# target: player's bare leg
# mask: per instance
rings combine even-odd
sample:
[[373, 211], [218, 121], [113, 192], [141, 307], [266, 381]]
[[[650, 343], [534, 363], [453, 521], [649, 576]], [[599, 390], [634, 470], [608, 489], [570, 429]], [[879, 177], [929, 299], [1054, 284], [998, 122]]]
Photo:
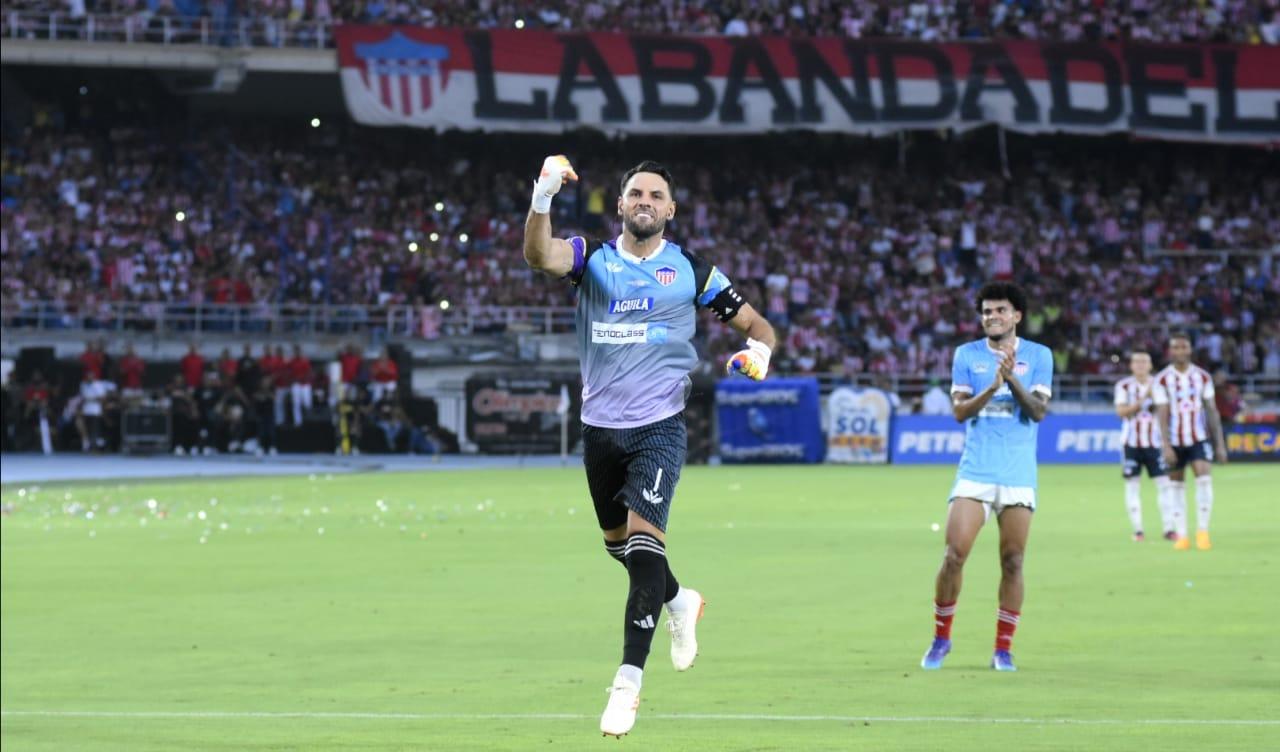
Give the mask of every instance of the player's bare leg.
[[1001, 608], [1020, 612], [1024, 597], [1023, 560], [1033, 512], [1025, 506], [1006, 507], [999, 516], [1000, 539], [999, 543], [1002, 575], [999, 587], [999, 603]]
[[1191, 464], [1192, 470], [1196, 477], [1196, 500], [1197, 518], [1196, 547], [1201, 550], [1208, 550], [1212, 548], [1209, 533], [1209, 523], [1214, 501], [1214, 493], [1211, 472], [1211, 463], [1204, 460], [1194, 460]]
[[986, 517], [986, 509], [983, 503], [966, 497], [957, 497], [949, 504], [946, 532], [946, 546], [935, 584], [935, 638], [921, 661], [922, 669], [933, 670], [940, 668], [951, 647], [950, 630], [956, 604], [962, 583], [964, 565]]
[[992, 661], [992, 667], [1002, 671], [1015, 671], [1011, 653], [1011, 645], [1022, 607], [1024, 595], [1023, 561], [1033, 513], [1028, 507], [1013, 506], [1004, 508], [998, 518], [1000, 533], [999, 549], [1001, 565], [1001, 579], [999, 587], [999, 607], [997, 617], [997, 630], [995, 650]]
[[634, 511], [628, 511], [627, 523], [624, 529], [626, 538], [637, 533], [645, 533], [650, 535], [665, 543], [665, 532], [650, 523]]
[[935, 599], [942, 603], [953, 603], [957, 600], [962, 584], [964, 565], [986, 517], [986, 508], [982, 502], [964, 497], [956, 497], [949, 506], [946, 530], [946, 550], [936, 578]]
[[1184, 479], [1186, 472], [1182, 469], [1170, 470], [1169, 506], [1172, 520], [1174, 524], [1175, 537], [1174, 548], [1178, 550], [1188, 550], [1191, 546], [1188, 538], [1186, 498], [1186, 491]]

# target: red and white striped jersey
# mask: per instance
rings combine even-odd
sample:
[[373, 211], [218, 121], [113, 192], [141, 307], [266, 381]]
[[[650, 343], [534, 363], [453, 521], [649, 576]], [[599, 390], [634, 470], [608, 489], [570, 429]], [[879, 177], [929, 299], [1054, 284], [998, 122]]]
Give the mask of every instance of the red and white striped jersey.
[[1172, 446], [1187, 447], [1209, 439], [1204, 412], [1204, 400], [1213, 400], [1215, 393], [1210, 373], [1192, 364], [1184, 373], [1170, 365], [1156, 375], [1152, 389], [1152, 399], [1156, 405], [1170, 405], [1170, 437]]
[[1116, 384], [1114, 402], [1116, 406], [1142, 405], [1142, 409], [1134, 415], [1123, 419], [1122, 438], [1125, 446], [1140, 448], [1161, 448], [1160, 428], [1156, 419], [1152, 397], [1154, 379], [1148, 379], [1146, 384], [1140, 383], [1137, 378], [1129, 376]]

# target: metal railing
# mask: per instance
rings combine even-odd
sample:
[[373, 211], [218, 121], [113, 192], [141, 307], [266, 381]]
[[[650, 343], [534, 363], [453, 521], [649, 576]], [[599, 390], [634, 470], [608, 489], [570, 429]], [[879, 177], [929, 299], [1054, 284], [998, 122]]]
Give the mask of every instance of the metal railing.
[[572, 332], [574, 325], [573, 307], [517, 306], [477, 306], [442, 308], [435, 306], [390, 305], [222, 304], [192, 304], [153, 302], [109, 302], [90, 304], [71, 302], [6, 302], [0, 306], [0, 324], [7, 333], [63, 333], [118, 332], [180, 337], [194, 334], [265, 337], [290, 336], [365, 335], [376, 341], [398, 338], [429, 339], [449, 335], [518, 333], [551, 334]]
[[73, 17], [66, 13], [50, 13], [11, 11], [0, 15], [0, 35], [6, 40], [32, 40], [195, 45], [225, 47], [284, 47], [322, 49], [333, 47], [333, 24], [327, 21], [266, 18], [218, 18], [206, 16], [176, 16], [141, 13], [129, 15], [88, 15]]
[[[574, 307], [518, 306], [418, 306], [406, 305], [204, 304], [113, 302], [82, 304], [75, 302], [5, 302], [0, 307], [0, 324], [6, 336], [53, 337], [60, 335], [83, 337], [114, 333], [137, 336], [255, 339], [361, 336], [373, 342], [427, 340], [456, 336], [520, 334], [571, 334], [576, 326]], [[886, 375], [815, 373], [824, 394], [841, 385], [880, 386], [908, 400], [919, 398], [936, 381], [946, 389], [950, 374], [899, 373]], [[1055, 379], [1054, 403], [1109, 405], [1120, 374], [1096, 375], [1059, 374]], [[1252, 395], [1266, 403], [1280, 403], [1280, 376], [1254, 374], [1229, 376], [1245, 395]]]
[[[859, 374], [853, 375], [822, 373], [813, 375], [818, 379], [821, 392], [826, 395], [839, 386], [878, 387], [897, 395], [905, 401], [918, 399], [936, 382], [945, 390], [949, 388], [950, 376], [929, 376], [916, 373], [901, 373], [881, 375]], [[1057, 374], [1054, 378], [1053, 402], [1055, 411], [1063, 411], [1065, 405], [1090, 405], [1092, 410], [1096, 408], [1111, 410], [1116, 382], [1127, 374], [1090, 375], [1076, 374]], [[1255, 374], [1243, 375], [1230, 375], [1229, 380], [1238, 387], [1247, 400], [1269, 404], [1280, 403], [1280, 376]]]
[[1280, 245], [1269, 248], [1230, 248], [1210, 249], [1188, 248], [1164, 248], [1148, 249], [1144, 251], [1144, 257], [1149, 258], [1215, 258], [1224, 263], [1232, 257], [1241, 258], [1266, 258], [1280, 253]]

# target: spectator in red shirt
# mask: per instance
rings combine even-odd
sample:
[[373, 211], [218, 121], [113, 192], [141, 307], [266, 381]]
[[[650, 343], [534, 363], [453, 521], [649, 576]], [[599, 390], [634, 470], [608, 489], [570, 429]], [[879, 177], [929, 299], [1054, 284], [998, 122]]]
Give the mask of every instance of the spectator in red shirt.
[[83, 373], [91, 376], [94, 381], [101, 379], [104, 371], [105, 363], [105, 356], [103, 352], [93, 341], [86, 342], [84, 353], [79, 356], [79, 360], [82, 365]]
[[270, 345], [263, 344], [262, 353], [258, 360], [258, 365], [263, 375], [269, 375], [273, 377], [274, 384], [274, 376], [276, 369], [276, 361]]
[[313, 392], [313, 380], [314, 376], [311, 361], [303, 355], [301, 346], [295, 343], [293, 358], [288, 361], [288, 368], [291, 379], [291, 395], [294, 423], [295, 427], [301, 427], [303, 420], [303, 410], [312, 408]]
[[371, 379], [372, 383], [370, 390], [372, 398], [375, 403], [394, 395], [399, 376], [398, 367], [390, 355], [389, 349], [384, 348], [380, 357], [371, 365]]
[[351, 384], [357, 382], [363, 359], [358, 351], [357, 346], [353, 344], [349, 344], [339, 358], [342, 368], [342, 379], [343, 383]]
[[218, 276], [210, 282], [209, 290], [211, 302], [219, 304], [223, 304], [231, 302], [233, 290], [232, 282], [224, 276]]
[[230, 385], [236, 383], [236, 379], [238, 368], [238, 361], [232, 354], [229, 348], [224, 348], [218, 360], [217, 366], [222, 378], [222, 383]]
[[194, 389], [202, 385], [205, 361], [198, 351], [195, 343], [191, 343], [188, 352], [180, 361], [180, 368], [185, 382], [188, 388]]
[[49, 386], [45, 380], [42, 372], [38, 370], [33, 370], [30, 383], [23, 390], [24, 416], [29, 417], [37, 411], [47, 410], [51, 392]]
[[143, 378], [146, 366], [144, 361], [137, 355], [132, 344], [128, 344], [124, 355], [120, 359], [118, 363], [119, 381], [122, 397], [129, 400], [141, 398], [143, 393]]
[[1239, 387], [1227, 381], [1227, 374], [1225, 370], [1220, 369], [1214, 373], [1213, 378], [1215, 389], [1215, 402], [1221, 417], [1221, 421], [1224, 426], [1230, 425], [1235, 423], [1244, 406]]

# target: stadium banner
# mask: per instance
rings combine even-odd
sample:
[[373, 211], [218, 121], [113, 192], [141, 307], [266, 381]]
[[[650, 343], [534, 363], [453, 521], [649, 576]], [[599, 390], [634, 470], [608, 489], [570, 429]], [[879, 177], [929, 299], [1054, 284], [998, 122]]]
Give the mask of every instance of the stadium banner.
[[890, 447], [891, 463], [896, 464], [958, 464], [963, 449], [965, 432], [964, 425], [949, 416], [923, 415], [897, 415], [892, 423]]
[[581, 432], [579, 417], [581, 405], [580, 377], [575, 373], [551, 374], [503, 374], [481, 373], [470, 376], [465, 383], [467, 437], [476, 444], [480, 452], [495, 454], [528, 453], [559, 453], [561, 446], [561, 413], [568, 411], [569, 446], [576, 444]]
[[1260, 45], [1153, 45], [1079, 42], [991, 41], [936, 44], [910, 40], [760, 37], [689, 37], [610, 33], [560, 33], [526, 30], [473, 30], [341, 24], [336, 30], [341, 80], [349, 113], [362, 125], [495, 131], [558, 132], [583, 126], [615, 133], [719, 134], [789, 129], [884, 134], [913, 129], [966, 129], [993, 122], [1019, 132], [1131, 133], [1154, 138], [1268, 144], [1280, 143], [1280, 47]]
[[1280, 462], [1280, 423], [1243, 423], [1225, 427], [1228, 456], [1230, 462]]
[[[1037, 456], [1040, 463], [1086, 464], [1091, 463], [1121, 463], [1123, 452], [1120, 420], [1112, 414], [1090, 414], [1060, 415], [1050, 414], [1039, 424]], [[892, 462], [896, 464], [958, 464], [964, 445], [964, 425], [947, 416], [913, 416], [896, 416], [892, 429]]]
[[822, 430], [818, 381], [813, 378], [781, 378], [758, 382], [742, 378], [722, 379], [717, 383], [715, 397], [719, 427], [719, 453], [722, 463], [817, 463], [822, 461], [826, 442]]
[[832, 463], [863, 464], [886, 464], [889, 459], [890, 426], [893, 410], [888, 394], [881, 390], [872, 388], [858, 389], [839, 387], [832, 391], [827, 400], [827, 442], [826, 461]]

